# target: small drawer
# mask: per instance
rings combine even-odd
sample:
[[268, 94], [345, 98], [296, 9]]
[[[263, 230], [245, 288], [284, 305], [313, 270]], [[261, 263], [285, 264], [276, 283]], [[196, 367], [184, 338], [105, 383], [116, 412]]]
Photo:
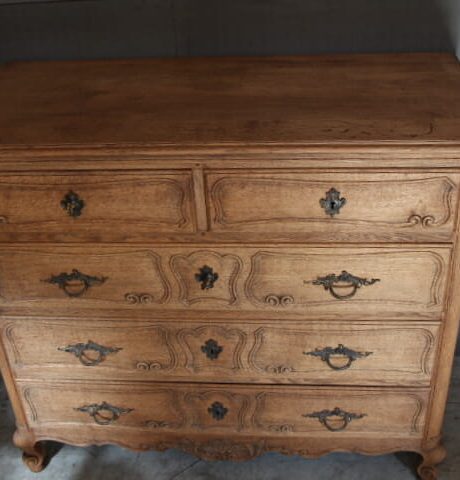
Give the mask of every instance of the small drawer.
[[207, 175], [207, 194], [211, 215], [211, 230], [216, 233], [239, 234], [248, 239], [272, 239], [334, 242], [389, 241], [415, 242], [424, 241], [448, 241], [452, 239], [457, 206], [459, 175], [451, 173], [415, 174], [376, 173], [370, 174], [322, 173], [307, 173], [303, 171], [281, 172], [260, 172], [250, 171], [237, 173], [226, 171], [222, 172], [212, 172]]
[[2, 338], [6, 353], [15, 375], [19, 378], [67, 378], [70, 371], [73, 378], [106, 380], [117, 379], [145, 381], [150, 380], [232, 383], [275, 383], [363, 385], [426, 386], [430, 384], [438, 338], [439, 324], [400, 322], [383, 325], [358, 322], [309, 322], [284, 323], [283, 327], [274, 322], [258, 323], [184, 323], [173, 320], [168, 323], [140, 321], [132, 322], [121, 321], [12, 319], [3, 321]]
[[118, 241], [133, 240], [174, 233], [190, 233], [195, 231], [195, 216], [192, 204], [191, 174], [187, 172], [158, 172], [138, 174], [98, 174], [17, 176], [3, 175], [0, 182], [0, 241], [30, 240], [67, 241]]
[[88, 384], [76, 382], [35, 384], [19, 382], [19, 386], [27, 417], [31, 426], [68, 428], [72, 424], [77, 429], [83, 427], [107, 429], [116, 428], [154, 431], [160, 434], [165, 432], [190, 433], [202, 432], [228, 434], [237, 433], [241, 435], [262, 434], [307, 436], [356, 436], [372, 438], [379, 435], [392, 436], [422, 437], [429, 391], [421, 389], [333, 388], [317, 388], [245, 386], [200, 385], [159, 383], [151, 384]]

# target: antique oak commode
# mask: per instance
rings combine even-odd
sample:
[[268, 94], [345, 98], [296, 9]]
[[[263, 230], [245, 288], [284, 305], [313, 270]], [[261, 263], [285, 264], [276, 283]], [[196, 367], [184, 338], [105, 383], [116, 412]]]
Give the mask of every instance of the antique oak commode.
[[418, 472], [423, 480], [436, 478], [435, 465], [444, 459], [441, 430], [460, 316], [460, 252], [458, 218], [460, 171], [460, 70], [456, 59], [443, 54], [223, 59], [196, 59], [4, 64], [0, 69], [0, 366], [16, 416], [15, 444], [24, 451], [25, 463], [36, 472], [47, 464], [47, 439], [77, 445], [113, 443], [138, 450], [180, 448], [204, 459], [243, 460], [271, 451], [313, 457], [339, 450], [376, 454], [405, 450], [424, 456]]

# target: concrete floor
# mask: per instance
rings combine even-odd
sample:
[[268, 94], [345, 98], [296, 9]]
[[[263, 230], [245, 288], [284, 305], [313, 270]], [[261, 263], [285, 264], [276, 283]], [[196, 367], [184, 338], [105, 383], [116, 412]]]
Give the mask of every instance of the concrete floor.
[[[298, 480], [415, 480], [414, 465], [418, 456], [411, 454], [386, 455], [377, 457], [369, 457], [351, 454], [332, 454], [317, 460], [308, 460], [297, 457], [288, 457], [277, 454], [268, 454], [248, 462], [239, 463], [223, 462], [204, 462], [184, 453], [173, 450], [163, 453], [152, 452], [142, 453], [135, 453], [113, 446], [78, 448], [66, 446], [54, 457], [50, 465], [41, 474], [33, 474], [23, 466], [20, 453], [12, 444], [11, 440], [14, 429], [14, 421], [5, 391], [0, 380], [0, 480], [28, 480], [32, 479], [47, 480], [166, 480]], [[449, 454], [448, 458], [439, 468], [440, 473], [439, 480], [460, 480], [460, 359], [456, 362], [445, 425], [445, 443]]]

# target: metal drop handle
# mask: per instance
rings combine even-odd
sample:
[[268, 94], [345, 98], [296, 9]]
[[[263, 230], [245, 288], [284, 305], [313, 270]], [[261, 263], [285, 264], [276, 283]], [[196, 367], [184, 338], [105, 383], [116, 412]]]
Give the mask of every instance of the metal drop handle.
[[[361, 419], [368, 415], [364, 414], [358, 414], [347, 412], [337, 407], [332, 410], [324, 410], [307, 414], [302, 415], [303, 417], [308, 418], [317, 418], [322, 425], [326, 427], [329, 431], [336, 432], [342, 431], [348, 427], [349, 423], [356, 419]], [[331, 424], [330, 421], [331, 418], [338, 418], [341, 420], [341, 424], [336, 427]]]
[[133, 411], [133, 409], [117, 407], [110, 404], [104, 401], [100, 404], [93, 404], [87, 405], [80, 407], [74, 409], [80, 412], [87, 413], [91, 416], [98, 425], [108, 425], [118, 420], [121, 415], [129, 413]]
[[[71, 344], [64, 347], [59, 347], [57, 350], [74, 354], [84, 366], [94, 366], [99, 364], [104, 361], [109, 354], [115, 353], [123, 349], [122, 348], [114, 347], [106, 347], [98, 344], [89, 340], [87, 343], [83, 343]], [[88, 352], [94, 352], [98, 355], [95, 358], [90, 356]]]
[[[372, 354], [374, 352], [360, 352], [347, 348], [343, 344], [339, 344], [337, 348], [330, 347], [326, 347], [322, 349], [317, 349], [313, 351], [308, 352], [304, 352], [305, 355], [309, 355], [315, 357], [319, 357], [322, 361], [326, 362], [331, 369], [339, 371], [348, 369], [355, 360], [366, 357]], [[347, 363], [343, 365], [339, 366], [335, 365], [330, 359], [338, 356], [343, 357], [347, 357], [348, 359]]]
[[[333, 297], [340, 300], [344, 300], [352, 298], [356, 294], [357, 290], [363, 286], [369, 286], [381, 281], [376, 278], [371, 279], [361, 278], [351, 274], [346, 271], [342, 271], [340, 275], [330, 274], [322, 277], [318, 277], [316, 280], [310, 281], [304, 281], [304, 284], [310, 284], [323, 286], [325, 290], [330, 292]], [[341, 289], [351, 289], [353, 290], [351, 292], [344, 294], [339, 293]]]
[[87, 275], [82, 273], [76, 269], [74, 269], [69, 273], [63, 272], [58, 275], [54, 275], [44, 281], [48, 283], [58, 285], [58, 287], [64, 291], [67, 296], [72, 297], [81, 297], [90, 287], [102, 285], [108, 278], [106, 277], [99, 277]]

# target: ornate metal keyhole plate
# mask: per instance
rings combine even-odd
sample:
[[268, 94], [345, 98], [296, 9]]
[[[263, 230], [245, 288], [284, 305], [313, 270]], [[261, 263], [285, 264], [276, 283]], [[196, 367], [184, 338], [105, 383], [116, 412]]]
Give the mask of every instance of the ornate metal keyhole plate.
[[199, 273], [194, 276], [197, 282], [201, 283], [201, 289], [204, 290], [211, 289], [214, 287], [214, 283], [218, 280], [219, 276], [217, 272], [214, 272], [212, 268], [206, 265], [199, 269]]
[[221, 403], [216, 401], [208, 408], [208, 412], [214, 419], [219, 421], [224, 419], [228, 412], [228, 409]]
[[321, 207], [325, 210], [326, 214], [330, 215], [332, 217], [337, 214], [340, 213], [340, 209], [346, 204], [346, 199], [340, 196], [340, 192], [335, 189], [336, 188], [331, 188], [326, 194], [325, 198], [321, 199], [320, 202]]
[[214, 360], [218, 358], [220, 354], [223, 350], [223, 347], [218, 344], [217, 341], [213, 340], [214, 339], [210, 339], [205, 342], [205, 344], [201, 347], [201, 351], [206, 354], [207, 358]]
[[85, 203], [74, 191], [69, 191], [61, 201], [61, 207], [67, 212], [69, 216], [75, 218], [80, 216], [85, 205]]

